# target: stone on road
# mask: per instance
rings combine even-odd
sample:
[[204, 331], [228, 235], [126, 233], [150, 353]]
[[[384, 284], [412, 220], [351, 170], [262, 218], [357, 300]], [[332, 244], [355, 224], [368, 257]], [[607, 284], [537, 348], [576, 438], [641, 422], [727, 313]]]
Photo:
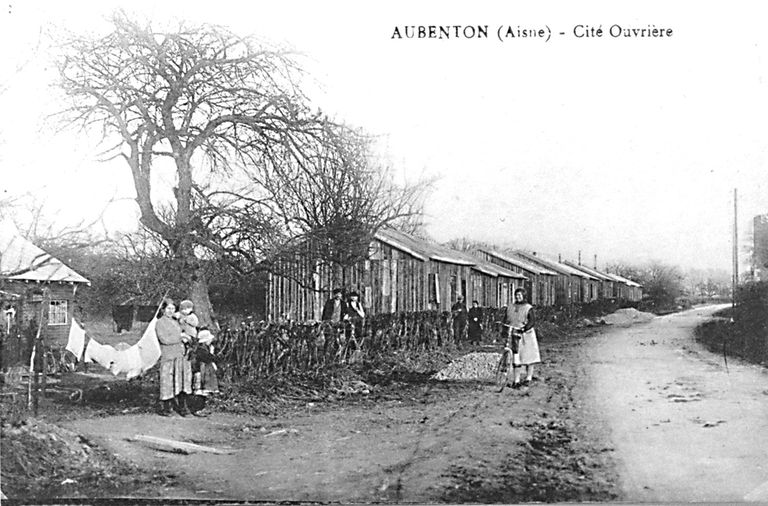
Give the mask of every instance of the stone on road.
[[619, 472], [624, 500], [648, 502], [704, 501], [768, 501], [768, 370], [729, 358], [727, 370], [723, 357], [706, 351], [694, 341], [693, 329], [719, 308], [709, 307], [657, 318], [649, 323], [629, 328], [610, 330], [594, 339], [592, 369], [594, 402], [607, 419], [620, 467]]

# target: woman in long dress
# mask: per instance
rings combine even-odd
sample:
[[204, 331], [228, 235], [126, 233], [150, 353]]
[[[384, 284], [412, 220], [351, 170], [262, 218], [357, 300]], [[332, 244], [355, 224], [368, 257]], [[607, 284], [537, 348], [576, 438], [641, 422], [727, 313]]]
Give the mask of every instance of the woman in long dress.
[[[532, 306], [526, 302], [526, 290], [519, 288], [514, 291], [514, 304], [508, 306], [504, 322], [510, 326], [510, 331], [519, 335], [520, 339], [518, 346], [518, 351], [514, 356], [513, 364], [514, 368], [514, 381], [512, 386], [516, 388], [527, 385], [533, 380], [534, 365], [541, 362], [536, 333], [534, 328], [535, 322], [535, 315]], [[521, 370], [524, 366], [526, 370], [525, 380], [521, 381]]]
[[161, 315], [156, 323], [155, 330], [161, 348], [160, 367], [160, 404], [159, 415], [168, 416], [172, 413], [172, 405], [175, 399], [176, 409], [183, 416], [190, 414], [187, 405], [187, 396], [192, 393], [192, 370], [180, 325], [174, 317], [176, 306], [172, 300], [166, 300], [161, 307]]
[[482, 339], [482, 324], [483, 312], [477, 300], [472, 300], [472, 306], [468, 312], [468, 332], [470, 343], [471, 344], [479, 345]]

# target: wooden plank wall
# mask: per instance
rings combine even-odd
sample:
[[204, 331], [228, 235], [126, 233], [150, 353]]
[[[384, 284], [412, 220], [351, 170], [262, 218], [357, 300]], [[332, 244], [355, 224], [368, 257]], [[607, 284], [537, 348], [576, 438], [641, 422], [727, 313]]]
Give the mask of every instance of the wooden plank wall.
[[293, 320], [319, 320], [326, 300], [331, 296], [333, 289], [340, 288], [346, 292], [357, 291], [365, 307], [370, 314], [406, 311], [420, 311], [428, 308], [428, 290], [426, 270], [426, 263], [379, 241], [374, 241], [369, 259], [344, 269], [319, 264], [311, 260], [308, 248], [305, 257], [280, 262], [276, 271], [286, 275], [271, 274], [268, 281], [267, 298], [267, 315], [269, 319], [287, 318]]
[[[466, 302], [471, 289], [471, 267], [467, 266], [452, 264], [445, 262], [430, 260], [428, 269], [439, 278], [440, 302], [437, 309], [441, 311], [450, 311], [451, 306], [456, 302], [459, 295], [463, 296]], [[466, 286], [466, 290], [463, 289], [463, 281]]]
[[[507, 305], [513, 301], [514, 295], [514, 291], [518, 288], [522, 287], [528, 292], [530, 301], [538, 301], [539, 291], [538, 285], [542, 276], [521, 267], [488, 254], [484, 252], [480, 252], [480, 257], [487, 261], [527, 277], [527, 281], [515, 279], [504, 278], [508, 284], [508, 300], [504, 301], [499, 301], [498, 307], [502, 307]], [[545, 297], [544, 302], [548, 301]]]
[[[640, 289], [622, 284], [617, 288], [610, 284], [562, 274], [556, 276], [540, 275], [486, 254], [479, 255], [486, 260], [528, 277], [528, 282], [502, 277], [493, 277], [475, 270], [470, 267], [432, 260], [425, 262], [379, 241], [373, 241], [370, 259], [351, 267], [342, 269], [317, 264], [306, 255], [280, 266], [289, 276], [270, 275], [267, 292], [267, 314], [270, 319], [285, 317], [295, 320], [316, 320], [320, 318], [323, 305], [335, 287], [341, 288], [347, 292], [357, 291], [370, 314], [432, 310], [449, 311], [459, 294], [464, 296], [467, 306], [477, 299], [482, 307], [503, 307], [513, 300], [514, 290], [523, 285], [529, 293], [529, 300], [538, 305], [565, 305], [577, 302], [589, 302], [609, 293], [617, 293], [624, 298], [637, 301], [643, 297]], [[440, 304], [430, 304], [436, 277], [439, 290]], [[502, 300], [504, 291], [508, 300]]]
[[[48, 323], [42, 330], [42, 336], [48, 344], [57, 346], [66, 344], [76, 304], [76, 285], [71, 283], [45, 282], [27, 282], [8, 280], [5, 287], [7, 291], [20, 295], [21, 299], [13, 305], [18, 309], [17, 322], [22, 328], [26, 328], [32, 320], [38, 321], [40, 316], [40, 304], [46, 299], [42, 292], [47, 289], [49, 294], [47, 300], [52, 301], [66, 301], [67, 309], [66, 324], [54, 324]], [[48, 314], [49, 306], [43, 308], [45, 321], [51, 321]]]

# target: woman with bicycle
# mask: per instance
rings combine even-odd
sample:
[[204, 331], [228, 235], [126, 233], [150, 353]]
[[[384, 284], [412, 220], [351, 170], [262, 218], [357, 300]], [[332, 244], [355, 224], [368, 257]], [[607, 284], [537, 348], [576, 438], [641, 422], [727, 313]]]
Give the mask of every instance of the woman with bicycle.
[[[540, 362], [540, 355], [536, 333], [534, 329], [535, 319], [533, 307], [526, 302], [527, 293], [523, 288], [517, 288], [514, 293], [514, 304], [507, 307], [504, 323], [509, 326], [510, 337], [519, 338], [517, 350], [513, 357], [514, 378], [512, 388], [517, 388], [528, 385], [533, 379], [534, 365]], [[521, 381], [521, 370], [524, 365], [526, 372], [525, 380]]]

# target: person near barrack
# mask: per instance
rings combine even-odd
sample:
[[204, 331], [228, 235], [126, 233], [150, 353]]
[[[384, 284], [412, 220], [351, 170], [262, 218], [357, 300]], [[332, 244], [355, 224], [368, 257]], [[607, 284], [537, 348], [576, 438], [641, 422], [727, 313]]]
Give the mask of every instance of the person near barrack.
[[482, 325], [483, 311], [477, 300], [472, 300], [472, 306], [468, 312], [468, 332], [470, 344], [480, 345], [482, 338]]
[[342, 294], [342, 290], [338, 288], [333, 290], [333, 294], [331, 298], [327, 300], [323, 308], [321, 319], [324, 321], [339, 322], [348, 319], [348, 309], [347, 304], [343, 299]]
[[[519, 336], [518, 352], [513, 356], [514, 376], [513, 388], [517, 388], [528, 385], [533, 380], [534, 366], [541, 361], [535, 328], [535, 316], [533, 308], [526, 300], [526, 290], [519, 288], [514, 291], [514, 303], [506, 308], [505, 323], [510, 327], [510, 332]], [[521, 381], [521, 370], [524, 366], [526, 371], [525, 379]]]
[[468, 320], [468, 311], [466, 305], [462, 296], [458, 296], [456, 302], [451, 306], [451, 311], [453, 319], [452, 324], [453, 328], [454, 340], [456, 344], [460, 344], [463, 339]]

